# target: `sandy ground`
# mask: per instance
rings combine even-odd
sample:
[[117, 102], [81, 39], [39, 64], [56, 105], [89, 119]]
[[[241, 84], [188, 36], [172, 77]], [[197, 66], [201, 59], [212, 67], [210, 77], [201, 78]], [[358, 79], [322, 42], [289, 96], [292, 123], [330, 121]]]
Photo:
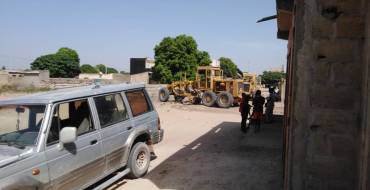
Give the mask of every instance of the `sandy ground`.
[[[247, 135], [240, 132], [240, 119], [238, 108], [223, 109], [217, 108], [208, 108], [201, 105], [183, 105], [171, 102], [166, 103], [155, 103], [162, 122], [162, 126], [165, 130], [165, 137], [163, 141], [154, 147], [159, 158], [151, 162], [149, 173], [144, 178], [132, 180], [126, 179], [122, 179], [113, 185], [108, 189], [131, 190], [144, 189], [148, 190], [155, 189], [208, 189], [212, 190], [217, 189], [249, 189], [253, 190], [272, 189], [277, 190], [282, 188], [282, 144], [281, 117], [277, 118], [275, 124], [264, 125], [260, 133], [254, 134], [251, 129]], [[282, 113], [282, 106], [278, 102], [276, 113]]]
[[[210, 108], [200, 105], [183, 105], [173, 102], [161, 103], [153, 101], [161, 119], [162, 127], [165, 131], [165, 139], [154, 148], [159, 158], [151, 162], [148, 175], [140, 179], [131, 180], [124, 178], [109, 187], [110, 190], [167, 189], [206, 189], [215, 190], [219, 189], [268, 190], [272, 189], [277, 190], [282, 188], [282, 131], [281, 127], [282, 121], [280, 116], [274, 124], [264, 124], [260, 133], [254, 134], [251, 129], [246, 135], [240, 132], [240, 116], [237, 107], [227, 109], [215, 108]], [[279, 115], [283, 113], [282, 103], [277, 103], [275, 113]], [[1, 94], [0, 99], [18, 96], [23, 94]]]

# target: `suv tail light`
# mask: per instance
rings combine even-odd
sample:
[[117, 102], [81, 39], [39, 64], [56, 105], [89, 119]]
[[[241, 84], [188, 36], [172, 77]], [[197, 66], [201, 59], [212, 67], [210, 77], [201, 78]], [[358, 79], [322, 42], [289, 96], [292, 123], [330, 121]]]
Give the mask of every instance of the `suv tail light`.
[[157, 123], [158, 121], [157, 126], [158, 130], [161, 130], [161, 125], [160, 118], [158, 116], [158, 120]]

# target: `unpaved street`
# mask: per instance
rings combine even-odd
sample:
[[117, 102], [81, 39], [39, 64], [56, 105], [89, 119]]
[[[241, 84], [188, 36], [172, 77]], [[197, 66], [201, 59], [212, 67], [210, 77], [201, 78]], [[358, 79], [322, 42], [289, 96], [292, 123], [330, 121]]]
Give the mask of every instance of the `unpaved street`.
[[[214, 108], [210, 108], [200, 105], [183, 105], [173, 102], [161, 103], [154, 101], [154, 103], [161, 119], [162, 127], [165, 131], [165, 137], [163, 141], [154, 147], [159, 158], [151, 162], [149, 173], [144, 178], [132, 180], [124, 178], [109, 187], [110, 190], [124, 190], [187, 189], [191, 190], [206, 189], [212, 190], [217, 189], [269, 190], [273, 189], [278, 190], [282, 188], [282, 140], [281, 117], [278, 118], [278, 123], [267, 125], [263, 125], [260, 133], [254, 134], [251, 129], [247, 135], [240, 132], [240, 116], [237, 107], [228, 109]], [[282, 114], [282, 103], [277, 103], [275, 111], [276, 114]], [[20, 94], [0, 95], [0, 99], [22, 95]]]
[[168, 102], [170, 103], [156, 103], [156, 107], [160, 115], [162, 126], [165, 130], [165, 139], [155, 147], [158, 158], [151, 162], [150, 171], [148, 175], [141, 179], [132, 180], [124, 179], [111, 186], [109, 189], [131, 190], [146, 189], [245, 189], [257, 190], [262, 189], [281, 189], [282, 183], [282, 160], [281, 129], [280, 124], [270, 125], [264, 125], [260, 133], [255, 134], [251, 131], [247, 134], [241, 134], [239, 127], [239, 123], [240, 117], [238, 112], [238, 108], [224, 109], [216, 108], [209, 108], [199, 105], [184, 105]]

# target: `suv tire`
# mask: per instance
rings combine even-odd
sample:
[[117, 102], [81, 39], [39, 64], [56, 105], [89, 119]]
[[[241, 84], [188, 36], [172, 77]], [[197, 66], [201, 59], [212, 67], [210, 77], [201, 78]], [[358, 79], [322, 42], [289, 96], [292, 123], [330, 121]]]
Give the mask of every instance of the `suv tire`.
[[150, 154], [148, 146], [145, 143], [141, 142], [137, 142], [133, 147], [130, 152], [128, 163], [128, 167], [130, 168], [130, 172], [127, 177], [134, 179], [139, 178], [143, 176], [147, 173], [149, 167], [150, 159]]

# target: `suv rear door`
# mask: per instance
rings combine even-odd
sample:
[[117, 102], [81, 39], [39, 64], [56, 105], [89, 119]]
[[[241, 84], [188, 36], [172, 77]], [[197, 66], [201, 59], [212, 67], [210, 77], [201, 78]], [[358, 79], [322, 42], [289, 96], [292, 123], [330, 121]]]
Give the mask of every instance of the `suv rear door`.
[[124, 156], [127, 151], [127, 147], [125, 147], [125, 143], [128, 137], [130, 131], [132, 127], [131, 122], [129, 119], [128, 111], [123, 99], [121, 93], [114, 93], [93, 97], [94, 101], [96, 110], [98, 116], [99, 124], [101, 129], [101, 133], [103, 152], [106, 158], [106, 172], [110, 173], [111, 171], [119, 168], [125, 164]]

